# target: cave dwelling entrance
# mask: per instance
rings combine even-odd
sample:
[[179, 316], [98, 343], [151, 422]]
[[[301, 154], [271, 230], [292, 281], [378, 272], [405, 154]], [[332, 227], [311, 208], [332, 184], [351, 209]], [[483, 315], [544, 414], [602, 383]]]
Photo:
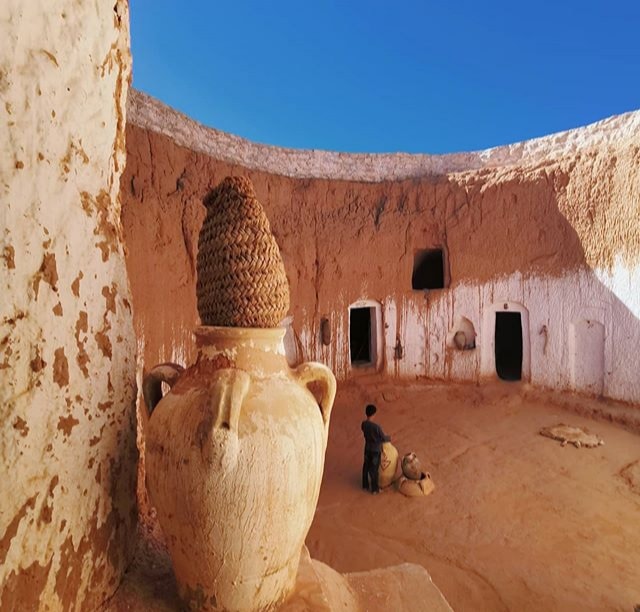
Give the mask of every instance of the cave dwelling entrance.
[[495, 312], [495, 337], [494, 341], [495, 351], [495, 366], [498, 377], [503, 380], [512, 381], [521, 380], [522, 376], [523, 347], [522, 328], [522, 318], [520, 312]]
[[373, 368], [377, 369], [381, 361], [381, 350], [382, 346], [381, 337], [381, 313], [380, 304], [373, 301], [366, 300], [354, 303], [349, 308], [349, 337], [350, 363], [352, 368]]

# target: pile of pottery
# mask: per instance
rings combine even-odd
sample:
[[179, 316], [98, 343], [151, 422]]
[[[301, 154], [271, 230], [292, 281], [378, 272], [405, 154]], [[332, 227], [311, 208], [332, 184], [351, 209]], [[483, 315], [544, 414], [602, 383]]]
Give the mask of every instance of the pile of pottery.
[[434, 484], [429, 473], [423, 472], [419, 461], [415, 453], [411, 452], [403, 456], [401, 463], [402, 475], [396, 482], [396, 486], [399, 491], [406, 496], [413, 497], [419, 497], [429, 495], [435, 488]]
[[423, 473], [420, 462], [415, 453], [411, 452], [404, 455], [401, 461], [402, 475], [398, 478], [396, 477], [399, 455], [397, 449], [389, 442], [385, 442], [382, 447], [381, 460], [378, 477], [379, 487], [385, 488], [395, 483], [397, 490], [406, 496], [413, 497], [427, 496], [434, 490], [435, 486], [429, 473]]

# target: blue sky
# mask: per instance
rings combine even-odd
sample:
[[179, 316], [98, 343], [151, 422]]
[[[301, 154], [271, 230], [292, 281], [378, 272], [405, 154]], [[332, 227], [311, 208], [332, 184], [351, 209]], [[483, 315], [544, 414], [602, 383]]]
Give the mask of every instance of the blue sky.
[[440, 153], [484, 149], [572, 128], [640, 107], [640, 0], [574, 1], [369, 0], [365, 1], [202, 1], [130, 0], [134, 86], [205, 124], [259, 142], [282, 146], [358, 152], [411, 152]]

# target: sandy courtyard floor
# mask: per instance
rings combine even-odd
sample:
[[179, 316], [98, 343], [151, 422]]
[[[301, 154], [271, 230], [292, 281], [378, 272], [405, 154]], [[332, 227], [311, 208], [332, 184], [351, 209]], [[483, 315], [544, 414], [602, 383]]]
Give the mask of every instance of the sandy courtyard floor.
[[[587, 418], [559, 406], [566, 400], [512, 383], [482, 386], [410, 384], [406, 385], [358, 382], [341, 385], [334, 408], [324, 477], [319, 503], [307, 543], [312, 556], [343, 572], [367, 570], [409, 561], [423, 565], [456, 611], [632, 610], [640, 601], [640, 436], [617, 425]], [[367, 402], [378, 404], [378, 420], [401, 454], [414, 450], [432, 477], [437, 488], [428, 498], [407, 498], [390, 489], [375, 497], [360, 489], [362, 446], [361, 422]], [[603, 437], [606, 445], [591, 449], [566, 446], [538, 434], [540, 428], [560, 423], [583, 426]], [[574, 398], [570, 402], [589, 411], [600, 404]]]
[[[382, 383], [361, 381], [340, 385], [333, 413], [324, 476], [317, 512], [306, 542], [312, 556], [341, 572], [357, 572], [409, 562], [423, 565], [456, 611], [632, 611], [640, 596], [640, 410], [576, 397], [542, 393], [514, 383], [477, 386]], [[437, 485], [428, 498], [407, 498], [391, 489], [375, 497], [360, 488], [363, 441], [360, 426], [365, 404], [371, 402], [378, 404], [378, 420], [401, 454], [414, 450]], [[154, 512], [144, 512], [136, 558], [114, 598], [106, 605], [103, 612], [172, 612], [181, 609], [172, 568]], [[538, 434], [540, 428], [560, 423], [586, 427], [604, 439], [605, 445], [592, 449], [568, 447]], [[579, 415], [598, 413], [619, 423], [615, 424]]]

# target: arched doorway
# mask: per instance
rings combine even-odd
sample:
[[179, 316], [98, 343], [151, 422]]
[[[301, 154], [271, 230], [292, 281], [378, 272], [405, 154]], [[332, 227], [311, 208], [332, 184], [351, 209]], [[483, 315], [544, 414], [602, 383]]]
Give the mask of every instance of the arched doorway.
[[349, 306], [349, 360], [352, 368], [378, 368], [382, 360], [382, 331], [381, 308], [379, 303], [371, 300], [361, 300]]
[[523, 345], [522, 338], [522, 318], [520, 312], [495, 312], [494, 346], [496, 375], [503, 380], [521, 380], [522, 376]]
[[480, 338], [481, 356], [481, 371], [483, 376], [496, 377], [504, 381], [530, 380], [530, 356], [529, 313], [525, 306], [519, 303], [506, 301], [493, 304], [484, 311], [483, 317], [482, 334]]

